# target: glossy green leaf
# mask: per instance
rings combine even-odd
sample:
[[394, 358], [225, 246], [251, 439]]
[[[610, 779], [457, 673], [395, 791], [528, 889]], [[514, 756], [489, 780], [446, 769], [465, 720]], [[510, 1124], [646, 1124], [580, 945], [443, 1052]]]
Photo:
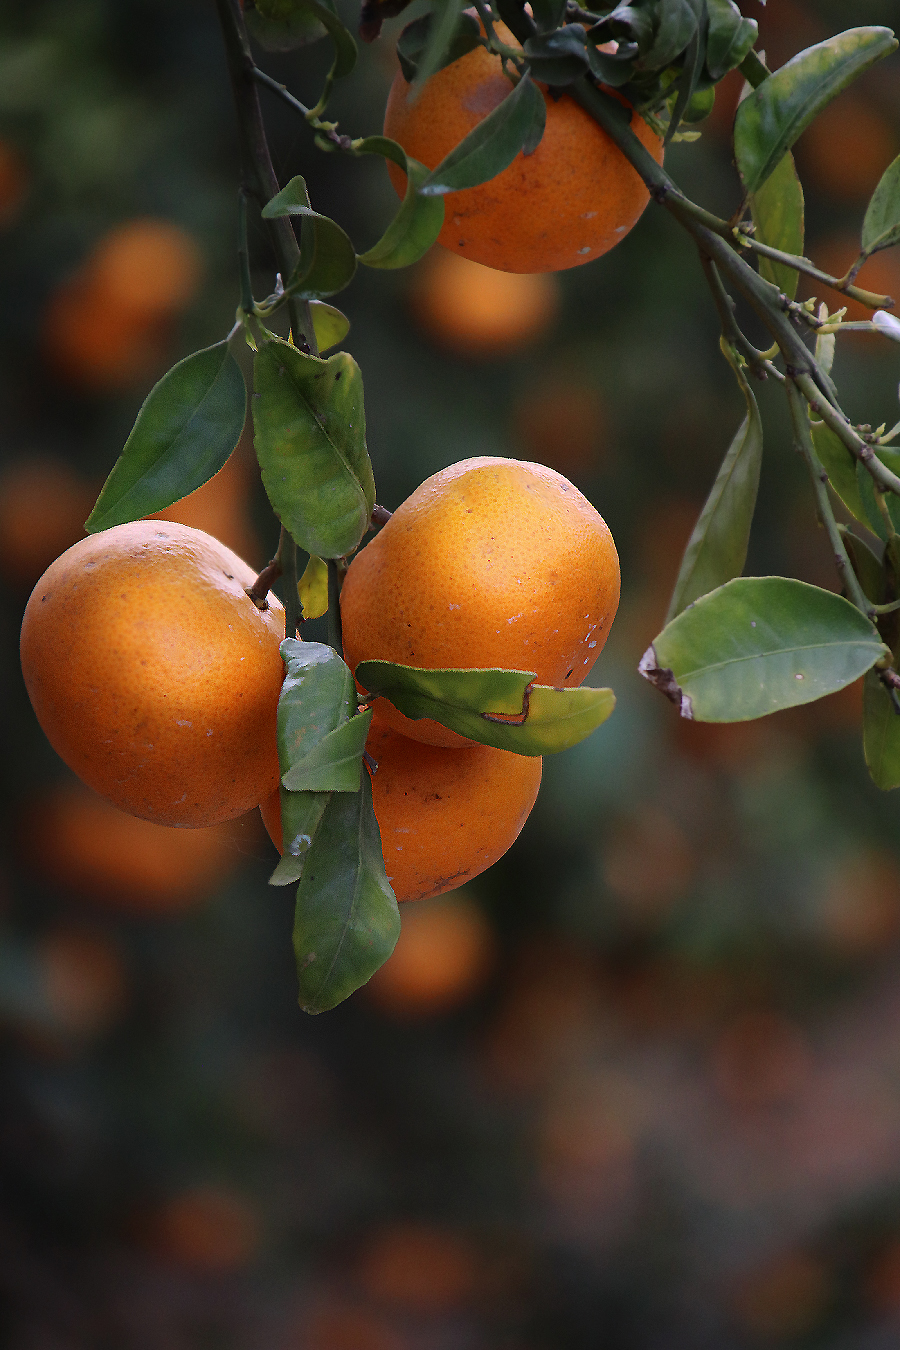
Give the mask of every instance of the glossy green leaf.
[[762, 83], [739, 105], [735, 119], [734, 142], [737, 165], [747, 193], [756, 193], [811, 121], [830, 101], [875, 62], [895, 49], [898, 43], [890, 30], [883, 27], [861, 27], [848, 30], [801, 52]]
[[422, 257], [435, 242], [444, 222], [445, 209], [443, 197], [423, 196], [418, 190], [430, 171], [418, 162], [404, 156], [407, 185], [403, 202], [381, 239], [366, 252], [359, 256], [359, 261], [370, 267], [388, 270], [408, 266]]
[[445, 64], [461, 25], [464, 0], [436, 0], [433, 22], [430, 26], [424, 47], [416, 64], [416, 71], [410, 92], [410, 97], [414, 102], [421, 88], [428, 79]]
[[674, 104], [670, 104], [670, 116], [664, 139], [664, 145], [668, 145], [675, 135], [696, 93], [705, 62], [708, 22], [705, 15], [701, 13], [700, 19], [684, 53], [681, 70], [675, 85]]
[[[403, 75], [408, 83], [412, 83], [427, 51], [434, 30], [433, 15], [429, 13], [413, 21], [404, 28], [397, 42], [396, 51]], [[476, 47], [484, 44], [477, 18], [471, 13], [462, 12], [459, 16], [457, 25], [444, 49], [438, 64], [434, 66], [433, 73], [463, 56]]]
[[398, 905], [386, 876], [377, 821], [375, 817], [368, 774], [364, 772], [360, 792], [331, 794], [305, 861], [297, 893], [293, 940], [298, 972], [300, 1005], [311, 1014], [333, 1008], [366, 982], [392, 953], [401, 929]]
[[838, 436], [823, 422], [815, 422], [810, 426], [816, 453], [829, 478], [830, 486], [855, 518], [862, 523], [868, 525], [867, 513], [860, 494], [856, 470], [856, 461]]
[[580, 24], [569, 24], [553, 32], [538, 34], [526, 40], [523, 49], [532, 77], [554, 86], [565, 86], [575, 81], [588, 69], [589, 61], [586, 45], [586, 31]]
[[709, 17], [709, 30], [706, 55], [706, 67], [710, 80], [717, 82], [732, 69], [738, 66], [755, 43], [758, 33], [758, 26], [755, 20], [743, 17], [737, 5], [731, 0], [707, 0]]
[[350, 327], [349, 321], [343, 313], [335, 307], [318, 300], [309, 301], [317, 345], [320, 355], [341, 343], [348, 334]]
[[311, 555], [298, 582], [298, 593], [301, 605], [303, 621], [319, 618], [328, 611], [328, 577], [327, 564], [320, 558]]
[[559, 689], [533, 684], [533, 673], [492, 669], [455, 669], [433, 670], [369, 661], [358, 664], [355, 677], [367, 693], [387, 697], [399, 710], [412, 719], [431, 718], [476, 742], [524, 755], [537, 756], [564, 750], [581, 741], [608, 717], [616, 704], [612, 690], [591, 688]]
[[900, 242], [900, 155], [898, 155], [884, 172], [868, 204], [863, 222], [861, 238], [862, 251], [871, 254]]
[[327, 735], [352, 717], [356, 710], [355, 686], [351, 672], [333, 648], [322, 643], [285, 638], [279, 647], [286, 670], [278, 705], [277, 722], [279, 760], [283, 779]]
[[666, 618], [667, 623], [699, 597], [740, 575], [745, 564], [752, 521], [757, 497], [763, 446], [763, 428], [756, 400], [740, 368], [735, 371], [747, 404], [747, 413], [726, 454], [709, 495], [686, 548]]
[[853, 682], [887, 652], [873, 624], [843, 597], [796, 580], [776, 577], [737, 578], [698, 600], [669, 623], [641, 659], [640, 673], [680, 706], [682, 716], [700, 721], [725, 722], [748, 720], [823, 697]]
[[300, 758], [295, 758], [289, 771], [282, 776], [283, 786], [291, 792], [359, 792], [362, 770], [362, 757], [373, 713], [369, 710], [357, 714], [333, 729], [319, 740]]
[[865, 760], [872, 780], [880, 789], [889, 790], [900, 787], [900, 717], [888, 692], [873, 669], [865, 675], [863, 705], [863, 743]]
[[335, 221], [311, 209], [304, 178], [298, 174], [266, 204], [261, 213], [264, 218], [270, 219], [288, 216], [299, 218], [302, 224], [300, 260], [294, 273], [285, 283], [285, 292], [309, 300], [334, 294], [345, 288], [353, 278], [356, 268], [356, 255], [351, 240]]
[[350, 355], [340, 351], [324, 361], [302, 353], [284, 341], [272, 340], [262, 343], [254, 361], [254, 397], [252, 401], [256, 449], [267, 494], [275, 512], [300, 548], [323, 559], [341, 557], [357, 547], [368, 527], [375, 496], [374, 481], [366, 447], [362, 381], [358, 366]]
[[653, 41], [649, 48], [641, 53], [635, 64], [637, 69], [643, 71], [663, 70], [684, 53], [698, 29], [702, 11], [701, 5], [694, 0], [666, 0], [657, 7]]
[[527, 74], [519, 82], [509, 95], [463, 139], [425, 179], [420, 191], [427, 195], [437, 195], [478, 185], [493, 178], [507, 167], [523, 149], [534, 148], [541, 138], [546, 118], [546, 105], [542, 94]]
[[[864, 507], [863, 523], [884, 542], [889, 538], [892, 532], [876, 500], [874, 480], [869, 472], [857, 460], [855, 470], [859, 496]], [[892, 523], [894, 533], [900, 532], [900, 497], [888, 491], [884, 496], [885, 507]], [[877, 457], [896, 474], [900, 468], [900, 450], [889, 447], [880, 447], [877, 452]]]
[[246, 390], [241, 372], [225, 340], [180, 361], [157, 383], [146, 398], [120, 456], [108, 478], [84, 527], [92, 533], [160, 511], [203, 485], [227, 462], [242, 432], [246, 413]]
[[269, 879], [269, 885], [277, 886], [296, 883], [300, 879], [309, 849], [321, 821], [330, 796], [329, 792], [290, 792], [282, 787], [280, 791], [283, 855]]
[[[751, 194], [749, 199], [756, 237], [761, 243], [796, 256], [802, 256], [804, 243], [804, 196], [792, 155], [787, 153], [757, 191]], [[775, 285], [790, 299], [795, 299], [800, 273], [785, 264], [759, 256], [759, 274]]]

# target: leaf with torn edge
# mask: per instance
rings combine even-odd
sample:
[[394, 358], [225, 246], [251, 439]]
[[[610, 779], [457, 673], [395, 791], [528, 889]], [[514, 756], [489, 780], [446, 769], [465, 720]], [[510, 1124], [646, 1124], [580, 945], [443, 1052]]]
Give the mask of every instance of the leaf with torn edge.
[[524, 755], [537, 756], [564, 750], [581, 741], [608, 718], [616, 704], [612, 690], [591, 688], [558, 689], [534, 684], [534, 673], [493, 669], [424, 669], [377, 661], [361, 662], [356, 669], [356, 679], [369, 695], [385, 697], [411, 719], [431, 718], [478, 743]]

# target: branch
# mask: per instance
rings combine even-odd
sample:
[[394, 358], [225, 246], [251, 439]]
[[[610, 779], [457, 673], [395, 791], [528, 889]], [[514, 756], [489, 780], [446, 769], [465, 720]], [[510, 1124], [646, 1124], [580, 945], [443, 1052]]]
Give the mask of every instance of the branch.
[[791, 267], [843, 294], [858, 301], [872, 309], [882, 309], [893, 308], [895, 301], [889, 296], [876, 294], [859, 288], [852, 284], [852, 278], [849, 273], [843, 278], [835, 278], [817, 268], [814, 264], [802, 256], [789, 254], [764, 244], [751, 236], [735, 231], [735, 236], [738, 246], [744, 249], [749, 249], [760, 255]]

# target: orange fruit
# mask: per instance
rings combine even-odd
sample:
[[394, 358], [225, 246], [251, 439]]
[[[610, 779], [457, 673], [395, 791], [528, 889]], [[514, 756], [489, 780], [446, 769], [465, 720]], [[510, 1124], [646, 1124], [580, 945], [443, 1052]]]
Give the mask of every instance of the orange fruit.
[[147, 1244], [165, 1258], [181, 1266], [200, 1272], [224, 1274], [241, 1270], [254, 1260], [261, 1242], [261, 1226], [256, 1210], [245, 1197], [230, 1189], [220, 1186], [198, 1186], [173, 1196], [141, 1224]]
[[[490, 867], [512, 846], [535, 802], [541, 778], [542, 760], [482, 746], [450, 751], [409, 740], [375, 719], [367, 741], [367, 750], [379, 767], [372, 777], [374, 808], [380, 829], [386, 872], [398, 901], [418, 900], [453, 890]], [[264, 823], [277, 848], [282, 851], [280, 800], [277, 791], [260, 806]]]
[[386, 963], [377, 970], [367, 985], [367, 994], [379, 1007], [392, 1014], [403, 1017], [429, 1016], [447, 1011], [462, 1005], [482, 988], [494, 964], [495, 942], [491, 927], [481, 909], [462, 891], [433, 901], [425, 901], [406, 912], [396, 947]]
[[124, 810], [164, 825], [207, 826], [242, 815], [275, 789], [280, 778], [276, 739], [276, 708], [284, 672], [278, 648], [284, 633], [283, 610], [271, 595], [267, 611], [259, 611], [245, 592], [255, 579], [251, 567], [209, 535], [177, 524], [141, 520], [86, 537], [57, 559], [40, 580], [26, 606], [21, 635], [21, 661], [27, 689], [40, 724], [55, 750], [83, 781]]
[[[535, 672], [538, 684], [576, 687], [585, 679], [603, 646], [618, 605], [620, 582], [618, 558], [611, 534], [599, 513], [565, 477], [543, 465], [488, 456], [465, 460], [432, 476], [415, 490], [368, 545], [355, 556], [347, 572], [341, 597], [345, 659], [353, 671], [362, 660], [381, 660], [423, 668], [504, 668]], [[403, 734], [436, 745], [460, 747], [471, 742], [429, 719], [409, 720], [380, 697], [375, 704], [384, 720]]]
[[483, 1254], [457, 1233], [431, 1225], [407, 1220], [396, 1222], [373, 1234], [362, 1251], [359, 1266], [359, 1282], [367, 1295], [382, 1305], [390, 1305], [409, 1313], [443, 1313], [465, 1306], [480, 1292], [483, 1284]]
[[202, 262], [198, 245], [181, 227], [164, 220], [136, 219], [109, 230], [77, 270], [51, 297], [43, 322], [43, 347], [50, 361], [65, 379], [98, 391], [126, 386], [153, 375], [163, 362], [171, 319], [191, 301], [201, 277]]
[[21, 852], [31, 868], [50, 883], [118, 910], [143, 914], [170, 914], [201, 903], [242, 861], [233, 825], [223, 824], [189, 830], [163, 826], [128, 814], [79, 784], [65, 785], [46, 790], [29, 802], [19, 819], [18, 835]]
[[475, 358], [487, 355], [501, 355], [520, 348], [541, 334], [555, 320], [559, 307], [559, 293], [553, 275], [501, 272], [444, 249], [434, 249], [414, 273], [409, 299], [413, 316], [422, 328], [441, 345], [461, 355]]
[[871, 104], [854, 94], [845, 93], [842, 98], [828, 105], [813, 121], [800, 139], [797, 148], [797, 156], [804, 183], [808, 176], [818, 187], [837, 199], [869, 198], [882, 174], [900, 148], [892, 122], [877, 111]]
[[[541, 85], [547, 108], [546, 130], [536, 150], [527, 157], [521, 153], [499, 176], [478, 186], [445, 195], [446, 220], [437, 241], [453, 251], [500, 271], [533, 273], [562, 270], [583, 264], [607, 252], [634, 226], [649, 201], [648, 191], [630, 164], [595, 120], [567, 95], [554, 99]], [[400, 143], [408, 155], [432, 169], [512, 91], [502, 70], [500, 58], [479, 47], [431, 76], [413, 103], [408, 100], [409, 86], [400, 71], [393, 81], [386, 109], [384, 134]], [[632, 129], [659, 164], [663, 161], [662, 141], [640, 116], [632, 114]], [[388, 171], [397, 192], [405, 192], [405, 174], [388, 162]], [[501, 24], [496, 27], [505, 42], [515, 41]]]

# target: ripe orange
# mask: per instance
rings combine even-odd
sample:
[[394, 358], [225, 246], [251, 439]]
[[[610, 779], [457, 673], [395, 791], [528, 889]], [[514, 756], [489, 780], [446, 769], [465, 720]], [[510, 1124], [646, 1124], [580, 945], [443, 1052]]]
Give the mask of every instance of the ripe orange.
[[[432, 476], [413, 492], [370, 543], [355, 556], [347, 572], [341, 597], [345, 659], [354, 671], [360, 661], [373, 659], [426, 668], [505, 668], [535, 672], [538, 684], [576, 687], [585, 679], [603, 646], [618, 605], [620, 582], [618, 556], [608, 527], [590, 502], [562, 475], [542, 465], [488, 456], [465, 460]], [[460, 747], [471, 743], [430, 719], [408, 720], [382, 698], [375, 705], [386, 722], [405, 735], [436, 745]]]
[[[588, 262], [611, 249], [634, 226], [649, 201], [648, 192], [638, 175], [600, 126], [567, 95], [552, 99], [544, 87], [547, 116], [545, 133], [537, 149], [527, 157], [520, 153], [510, 166], [495, 178], [479, 186], [446, 195], [446, 219], [438, 240], [446, 247], [487, 266], [510, 272], [541, 272], [562, 270]], [[408, 101], [409, 86], [400, 71], [394, 79], [386, 109], [384, 134], [400, 143], [408, 155], [433, 169], [512, 89], [502, 71], [500, 58], [479, 47], [432, 75], [413, 104]], [[640, 116], [632, 115], [632, 127], [646, 149], [662, 164], [662, 141]], [[388, 171], [398, 194], [405, 192], [405, 174], [389, 162]], [[505, 42], [514, 39], [498, 25]]]
[[26, 606], [21, 635], [21, 656], [26, 685], [39, 722], [60, 757], [90, 786], [130, 813], [165, 825], [206, 826], [244, 814], [277, 786], [276, 708], [284, 672], [278, 648], [284, 633], [282, 606], [270, 595], [268, 610], [260, 612], [244, 592], [254, 581], [253, 569], [209, 535], [177, 524], [141, 520], [84, 538], [54, 562], [39, 582]]
[[501, 356], [525, 345], [545, 331], [554, 320], [559, 308], [558, 283], [553, 275], [501, 272], [444, 249], [434, 249], [414, 272], [409, 299], [413, 316], [426, 333], [441, 345], [461, 355], [477, 358], [487, 355]]
[[[396, 734], [376, 717], [367, 741], [367, 750], [379, 767], [372, 777], [374, 808], [380, 829], [386, 872], [398, 901], [417, 900], [451, 891], [490, 867], [512, 846], [535, 802], [541, 778], [542, 760], [481, 746], [452, 751], [429, 746]], [[280, 800], [277, 791], [261, 805], [264, 823], [277, 848], [282, 851]]]

